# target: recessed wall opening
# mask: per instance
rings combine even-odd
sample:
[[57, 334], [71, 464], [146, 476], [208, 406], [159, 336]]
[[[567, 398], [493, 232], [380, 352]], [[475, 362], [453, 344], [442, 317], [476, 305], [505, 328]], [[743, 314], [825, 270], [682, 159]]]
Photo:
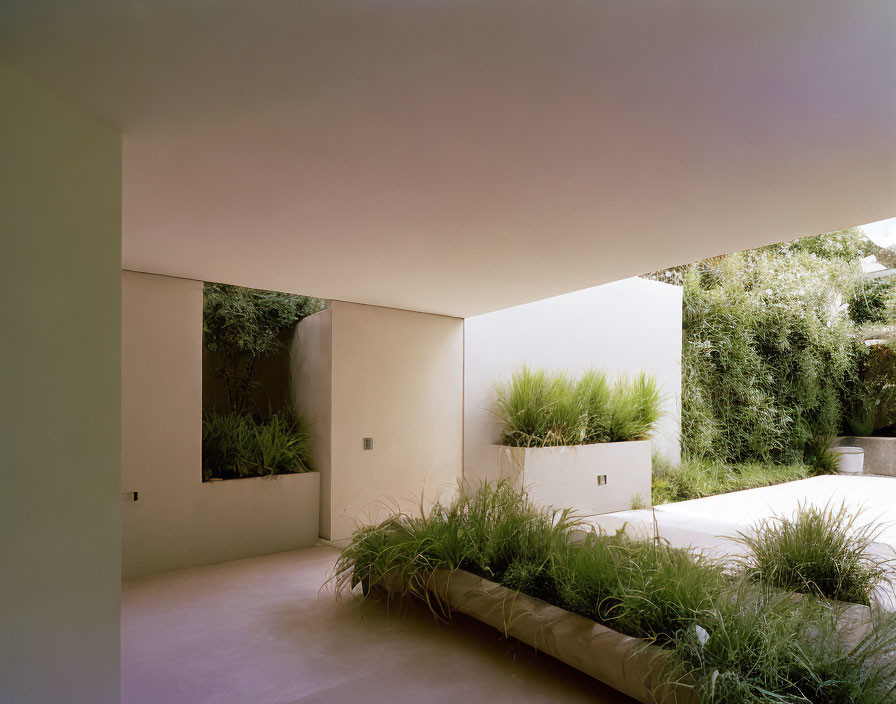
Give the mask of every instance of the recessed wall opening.
[[311, 419], [296, 411], [291, 393], [290, 350], [297, 324], [304, 318], [327, 308], [330, 304], [323, 299], [279, 292], [206, 282], [203, 287], [202, 416], [202, 480], [213, 481], [305, 472], [313, 468], [310, 429]]

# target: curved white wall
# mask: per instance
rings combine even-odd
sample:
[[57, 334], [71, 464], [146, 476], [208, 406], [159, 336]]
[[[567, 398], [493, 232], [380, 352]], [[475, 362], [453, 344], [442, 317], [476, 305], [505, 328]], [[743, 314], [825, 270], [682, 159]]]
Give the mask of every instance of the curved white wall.
[[[315, 429], [315, 462], [322, 474], [321, 537], [337, 541], [346, 540], [358, 525], [380, 521], [389, 509], [396, 507], [416, 513], [442, 495], [455, 490], [463, 469], [463, 321], [457, 318], [334, 301], [330, 310], [303, 320], [298, 327], [298, 343], [293, 346], [293, 374], [297, 391], [296, 406], [308, 415]], [[373, 437], [373, 450], [363, 450], [362, 439]], [[319, 375], [330, 373], [329, 383]]]

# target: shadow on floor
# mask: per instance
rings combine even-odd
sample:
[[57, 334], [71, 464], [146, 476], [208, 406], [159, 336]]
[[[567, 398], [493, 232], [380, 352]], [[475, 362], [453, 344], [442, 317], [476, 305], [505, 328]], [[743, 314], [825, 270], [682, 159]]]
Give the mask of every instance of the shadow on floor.
[[629, 704], [631, 700], [571, 668], [520, 643], [502, 638], [495, 630], [460, 615], [448, 623], [438, 623], [424, 608], [408, 604], [388, 610], [380, 600], [336, 599], [327, 588], [322, 589], [338, 553], [330, 548], [312, 548], [148, 577], [123, 583], [122, 601], [122, 704], [285, 704], [439, 702], [481, 702]]

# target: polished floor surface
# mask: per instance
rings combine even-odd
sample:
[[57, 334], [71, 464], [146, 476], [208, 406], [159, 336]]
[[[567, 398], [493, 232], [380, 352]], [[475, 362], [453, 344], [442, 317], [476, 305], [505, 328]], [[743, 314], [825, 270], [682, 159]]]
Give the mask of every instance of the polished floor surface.
[[274, 704], [444, 702], [454, 704], [483, 702], [628, 704], [632, 701], [568, 667], [517, 642], [503, 640], [496, 631], [460, 616], [449, 624], [435, 622], [429, 614], [417, 608], [388, 612], [380, 601], [336, 600], [323, 585], [338, 553], [330, 548], [313, 548], [180, 571], [124, 582], [122, 597], [122, 700], [124, 704]]

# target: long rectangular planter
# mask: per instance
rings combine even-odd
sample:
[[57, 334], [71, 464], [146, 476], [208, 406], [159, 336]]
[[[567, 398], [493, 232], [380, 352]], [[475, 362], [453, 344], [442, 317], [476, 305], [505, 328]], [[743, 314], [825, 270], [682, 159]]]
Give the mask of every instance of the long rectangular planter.
[[[695, 687], [667, 682], [662, 675], [674, 653], [642, 639], [624, 635], [592, 620], [463, 570], [438, 570], [433, 573], [427, 588], [447, 610], [464, 614], [496, 629], [506, 637], [512, 637], [596, 679], [643, 704], [698, 704], [699, 694]], [[856, 604], [833, 602], [841, 608], [838, 630], [848, 647], [857, 647], [873, 625], [869, 607]], [[386, 582], [385, 591], [400, 592], [400, 584]]]
[[514, 638], [573, 667], [644, 704], [696, 704], [698, 697], [695, 689], [681, 685], [669, 685], [661, 675], [674, 653], [637, 638], [623, 635], [592, 620], [483, 578], [463, 570], [448, 571], [441, 570], [434, 573], [428, 586], [431, 593], [451, 611], [462, 613], [498, 629], [505, 637]]
[[651, 505], [651, 442], [646, 440], [569, 446], [520, 448], [489, 444], [489, 459], [484, 478], [490, 481], [506, 479], [511, 481], [517, 489], [526, 488], [531, 498], [539, 504], [574, 509], [580, 514], [591, 515], [630, 509], [636, 499]]

